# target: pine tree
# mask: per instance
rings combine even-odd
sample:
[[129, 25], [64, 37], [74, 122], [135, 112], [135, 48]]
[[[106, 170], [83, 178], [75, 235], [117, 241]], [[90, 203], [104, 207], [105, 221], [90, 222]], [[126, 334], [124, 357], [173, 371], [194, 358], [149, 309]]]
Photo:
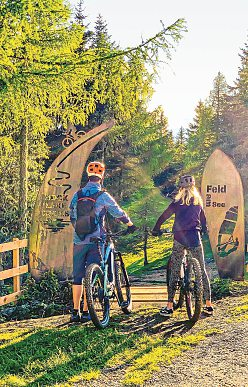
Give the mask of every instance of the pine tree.
[[185, 151], [187, 146], [187, 132], [185, 128], [181, 127], [180, 127], [179, 131], [176, 136], [175, 141], [175, 156], [176, 162], [182, 162], [184, 158]]
[[108, 29], [106, 21], [103, 18], [101, 14], [99, 14], [95, 23], [94, 34], [93, 32], [92, 41], [92, 47], [97, 49], [98, 51], [101, 55], [106, 54], [110, 49], [113, 45], [111, 42], [111, 37], [108, 33]]
[[86, 23], [87, 16], [85, 14], [84, 0], [80, 0], [76, 8], [75, 9], [75, 23], [82, 27], [82, 40], [80, 44], [80, 46], [77, 52], [81, 53], [87, 49], [91, 38], [93, 33], [93, 32], [89, 30], [89, 24]]
[[236, 82], [236, 85], [240, 99], [244, 102], [245, 106], [248, 107], [248, 43], [246, 43], [244, 48], [242, 49], [242, 53], [240, 54], [241, 60], [241, 66], [239, 69], [238, 78]]
[[86, 23], [85, 23], [87, 16], [85, 14], [84, 0], [79, 0], [79, 2], [76, 8], [75, 9], [75, 22], [81, 26], [82, 27], [87, 27]]
[[204, 165], [207, 159], [213, 150], [216, 143], [216, 134], [214, 130], [214, 119], [215, 117], [213, 107], [201, 101], [200, 100], [195, 110], [195, 114], [193, 126], [194, 126], [194, 131], [190, 132], [188, 138], [187, 147], [185, 153], [184, 162], [185, 160], [184, 169], [188, 172], [192, 171], [196, 176], [200, 176], [201, 172], [203, 171]]
[[216, 133], [217, 137], [217, 141], [221, 144], [225, 141], [226, 135], [226, 129], [223, 123], [224, 119], [223, 114], [225, 110], [227, 104], [228, 86], [224, 75], [219, 72], [213, 82], [213, 88], [210, 93], [209, 100], [210, 105], [213, 107], [215, 115], [214, 124], [214, 129]]

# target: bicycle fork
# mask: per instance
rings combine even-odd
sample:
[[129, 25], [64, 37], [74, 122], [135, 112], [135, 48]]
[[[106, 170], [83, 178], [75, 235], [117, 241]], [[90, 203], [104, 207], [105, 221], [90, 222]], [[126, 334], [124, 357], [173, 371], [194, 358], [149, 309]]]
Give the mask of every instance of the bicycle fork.
[[119, 261], [121, 266], [125, 281], [126, 285], [126, 287], [130, 287], [130, 284], [126, 269], [126, 268], [123, 261], [122, 256], [120, 252], [115, 252], [115, 258], [116, 256], [119, 258], [114, 260]]

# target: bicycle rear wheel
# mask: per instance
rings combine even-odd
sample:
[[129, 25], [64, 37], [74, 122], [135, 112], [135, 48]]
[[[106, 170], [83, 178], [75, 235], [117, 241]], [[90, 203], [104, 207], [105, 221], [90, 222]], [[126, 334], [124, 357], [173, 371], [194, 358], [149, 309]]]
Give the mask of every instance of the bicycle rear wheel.
[[116, 255], [117, 260], [115, 260], [115, 284], [117, 292], [117, 295], [120, 306], [122, 310], [125, 314], [130, 314], [132, 310], [132, 302], [130, 286], [127, 272], [120, 252], [119, 251]]
[[65, 137], [62, 142], [62, 146], [65, 148], [66, 148], [73, 144], [74, 140], [69, 137]]
[[95, 264], [91, 264], [86, 270], [85, 283], [86, 295], [88, 306], [89, 311], [92, 321], [96, 327], [101, 329], [106, 327], [109, 322], [110, 310], [109, 301], [108, 297], [104, 296], [104, 275], [102, 270], [99, 265]]
[[202, 279], [201, 268], [199, 263], [197, 259], [191, 258], [188, 263], [186, 270], [185, 277], [185, 294], [186, 308], [188, 316], [190, 321], [194, 322], [198, 321], [201, 313], [203, 288]]
[[[179, 308], [182, 308], [184, 301], [184, 294], [181, 284], [182, 286], [182, 280], [180, 277], [177, 284], [176, 296], [175, 294], [176, 300], [173, 300], [173, 310], [175, 310]], [[167, 270], [167, 278], [166, 276], [167, 282], [167, 288], [169, 287], [169, 283], [171, 274], [171, 261], [169, 258], [167, 265], [166, 272]]]

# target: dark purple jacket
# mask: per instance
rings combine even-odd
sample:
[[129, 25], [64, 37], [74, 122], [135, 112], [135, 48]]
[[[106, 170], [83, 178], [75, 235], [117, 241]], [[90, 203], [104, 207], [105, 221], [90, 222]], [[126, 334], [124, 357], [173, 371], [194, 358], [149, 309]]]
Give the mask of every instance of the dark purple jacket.
[[172, 202], [159, 218], [154, 228], [154, 231], [158, 231], [163, 223], [168, 219], [175, 213], [175, 219], [173, 227], [173, 231], [175, 239], [180, 243], [188, 247], [197, 247], [200, 243], [200, 238], [199, 231], [201, 230], [205, 233], [207, 230], [206, 219], [204, 211], [200, 205], [195, 205], [192, 203], [189, 205], [182, 205], [181, 202]]

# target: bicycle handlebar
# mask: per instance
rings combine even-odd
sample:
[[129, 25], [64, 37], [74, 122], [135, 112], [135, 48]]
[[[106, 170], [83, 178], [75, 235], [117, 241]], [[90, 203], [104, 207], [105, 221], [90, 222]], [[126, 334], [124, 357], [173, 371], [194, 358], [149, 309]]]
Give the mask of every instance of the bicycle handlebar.
[[[129, 233], [127, 233], [127, 229], [123, 230], [121, 230], [115, 233], [109, 232], [106, 233], [107, 237], [117, 237], [122, 236], [129, 235]], [[146, 230], [143, 228], [139, 227], [138, 226], [134, 232], [139, 231], [147, 231], [149, 235], [152, 235], [152, 229], [148, 228]], [[159, 230], [163, 233], [161, 234], [173, 235], [173, 233], [169, 230], [165, 229], [161, 229], [163, 230]]]

